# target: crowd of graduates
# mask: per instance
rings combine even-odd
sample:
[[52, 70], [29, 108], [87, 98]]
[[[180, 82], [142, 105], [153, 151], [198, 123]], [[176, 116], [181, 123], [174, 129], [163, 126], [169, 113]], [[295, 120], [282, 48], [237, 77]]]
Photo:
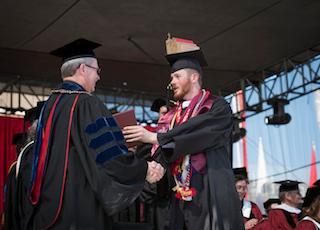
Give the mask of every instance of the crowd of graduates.
[[305, 197], [303, 199], [299, 189], [300, 182], [289, 180], [280, 181], [275, 183], [280, 184], [279, 191], [279, 198], [271, 198], [264, 202], [264, 206], [266, 215], [263, 215], [257, 204], [247, 199], [246, 198], [249, 184], [246, 169], [244, 168], [234, 168], [235, 180], [235, 185], [242, 204], [242, 211], [245, 227], [245, 229], [264, 229], [268, 230], [279, 229], [288, 230], [292, 229], [307, 230], [315, 230], [320, 228], [320, 180], [316, 181], [312, 186], [308, 188]]
[[[295, 229], [302, 230], [315, 230], [320, 229], [320, 180], [316, 181], [312, 186], [308, 188], [304, 198], [300, 193], [299, 186], [300, 182], [289, 180], [280, 181], [275, 183], [280, 184], [279, 189], [279, 198], [268, 198], [263, 204], [265, 215], [260, 209], [258, 205], [246, 198], [248, 190], [249, 182], [245, 168], [234, 168], [235, 182], [235, 186], [241, 200], [243, 220], [246, 229], [259, 230], [278, 230], [276, 229], [287, 230]], [[159, 217], [159, 207], [155, 209], [153, 199], [146, 199], [144, 195], [134, 205], [115, 216], [116, 221], [137, 222], [143, 222], [149, 226], [149, 229], [166, 229], [162, 227], [166, 222], [165, 212], [160, 213]], [[165, 206], [166, 202], [162, 200], [162, 206]]]

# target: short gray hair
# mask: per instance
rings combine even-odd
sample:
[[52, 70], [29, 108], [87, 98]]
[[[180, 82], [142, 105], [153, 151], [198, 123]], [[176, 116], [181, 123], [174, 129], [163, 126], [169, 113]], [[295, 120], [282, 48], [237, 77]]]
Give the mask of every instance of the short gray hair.
[[280, 192], [279, 193], [279, 198], [281, 202], [285, 201], [286, 199], [286, 197], [287, 193], [290, 197], [295, 191], [282, 191]]
[[60, 69], [61, 71], [61, 77], [64, 78], [69, 76], [73, 76], [81, 64], [85, 64], [90, 65], [94, 62], [95, 58], [89, 57], [84, 57], [82, 58], [73, 59], [71, 60], [66, 62], [62, 65]]
[[279, 192], [279, 198], [281, 202], [285, 201], [285, 197], [287, 193], [286, 191], [283, 191]]

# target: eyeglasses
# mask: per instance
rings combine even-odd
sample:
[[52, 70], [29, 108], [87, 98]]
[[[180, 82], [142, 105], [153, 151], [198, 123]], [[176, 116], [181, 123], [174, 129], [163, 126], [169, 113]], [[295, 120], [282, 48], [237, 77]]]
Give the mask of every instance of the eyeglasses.
[[100, 75], [101, 71], [102, 71], [101, 68], [92, 66], [86, 64], [84, 65], [90, 68], [95, 69], [98, 75]]

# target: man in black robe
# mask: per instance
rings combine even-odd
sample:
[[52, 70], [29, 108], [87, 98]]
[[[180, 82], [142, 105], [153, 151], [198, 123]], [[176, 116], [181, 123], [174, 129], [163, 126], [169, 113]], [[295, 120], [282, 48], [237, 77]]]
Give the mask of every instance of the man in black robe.
[[[17, 160], [13, 164], [10, 168], [9, 171], [5, 187], [5, 206], [4, 215], [5, 229], [16, 230], [25, 229], [22, 228], [25, 215], [27, 215], [29, 209], [27, 193], [28, 185], [30, 181], [30, 177], [32, 157], [32, 150], [34, 142], [31, 138], [28, 142], [24, 142], [19, 152]], [[23, 174], [20, 172], [23, 171]]]
[[234, 178], [230, 163], [232, 120], [232, 114], [229, 105], [223, 98], [211, 95], [209, 91], [202, 89], [202, 67], [205, 63], [201, 50], [195, 50], [178, 54], [166, 55], [171, 65], [171, 85], [173, 90], [174, 98], [178, 101], [177, 105], [159, 120], [157, 133], [152, 133], [140, 126], [129, 126], [124, 128], [123, 132], [127, 141], [141, 141], [145, 143], [151, 143], [155, 146], [151, 152], [153, 157], [168, 163], [167, 172], [171, 173], [171, 179], [173, 183], [168, 186], [173, 189], [171, 196], [169, 229], [180, 230], [186, 229], [205, 230], [235, 230], [244, 229], [240, 206], [240, 201], [234, 186]]
[[129, 153], [120, 129], [115, 120], [102, 102], [96, 97], [91, 94], [95, 89], [96, 82], [100, 79], [100, 71], [93, 49], [101, 45], [83, 39], [79, 39], [67, 45], [52, 52], [52, 54], [64, 58], [61, 70], [63, 82], [58, 88], [54, 90], [44, 105], [40, 114], [35, 142], [32, 154], [33, 158], [29, 172], [27, 196], [28, 202], [24, 200], [27, 212], [24, 217], [23, 223], [20, 229], [112, 229], [112, 221], [110, 216], [127, 206], [136, 199], [143, 187], [146, 180], [152, 184], [161, 178], [163, 174], [163, 169], [160, 164], [139, 159]]

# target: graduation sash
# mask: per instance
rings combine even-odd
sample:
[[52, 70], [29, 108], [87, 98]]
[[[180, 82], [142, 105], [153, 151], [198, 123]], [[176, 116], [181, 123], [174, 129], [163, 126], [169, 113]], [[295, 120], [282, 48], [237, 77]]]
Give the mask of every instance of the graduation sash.
[[[200, 173], [204, 173], [206, 166], [206, 156], [202, 153], [196, 153], [191, 155], [187, 155], [181, 154], [180, 158], [172, 164], [171, 172], [175, 180], [176, 185], [173, 189], [176, 193], [176, 197], [183, 200], [187, 201], [191, 201], [193, 197], [196, 193], [195, 189], [190, 187], [190, 181], [192, 174], [193, 169]], [[179, 102], [175, 108], [159, 119], [158, 125], [157, 132], [160, 133], [166, 132], [171, 129], [175, 126], [180, 125], [188, 120], [193, 117], [206, 112], [210, 110], [213, 104], [212, 96], [210, 92], [202, 89], [191, 101], [189, 105], [183, 113], [182, 102]], [[154, 145], [151, 151], [152, 156], [158, 147], [158, 145]]]

